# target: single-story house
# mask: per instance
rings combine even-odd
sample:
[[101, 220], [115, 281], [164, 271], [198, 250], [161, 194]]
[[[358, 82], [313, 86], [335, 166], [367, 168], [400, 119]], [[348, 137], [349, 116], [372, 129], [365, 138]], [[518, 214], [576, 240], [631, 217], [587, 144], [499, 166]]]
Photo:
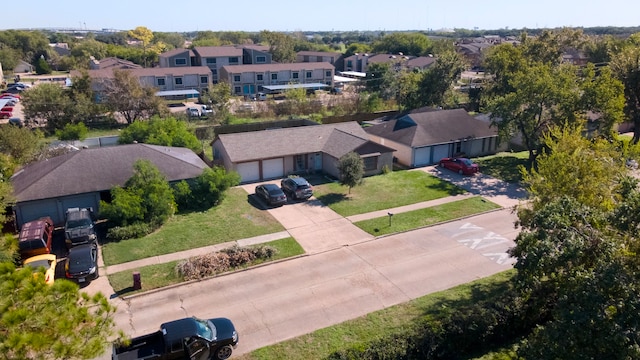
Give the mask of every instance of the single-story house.
[[29, 63], [23, 60], [19, 60], [18, 64], [13, 68], [13, 72], [16, 73], [31, 73], [35, 71], [35, 67]]
[[350, 152], [357, 152], [364, 161], [366, 176], [382, 173], [385, 166], [391, 170], [394, 149], [369, 141], [367, 134], [357, 122], [342, 123], [284, 128], [229, 134], [220, 134], [213, 142], [214, 161], [222, 163], [227, 170], [237, 171], [240, 175], [243, 183], [280, 178], [291, 174], [324, 173], [339, 178], [339, 173], [337, 167], [340, 157]]
[[115, 186], [122, 186], [133, 174], [133, 164], [140, 159], [146, 159], [152, 162], [170, 183], [198, 177], [207, 166], [197, 155], [187, 148], [169, 147], [143, 144], [126, 145], [79, 150], [28, 165], [14, 174], [10, 179], [14, 187], [16, 224], [20, 226], [26, 222], [49, 215], [57, 226], [65, 222], [64, 214], [68, 208], [79, 207], [92, 207], [97, 213], [100, 200], [110, 200], [110, 190]]
[[413, 112], [398, 115], [390, 119], [384, 119], [379, 124], [364, 128], [372, 141], [396, 149], [395, 156], [398, 163], [411, 167], [417, 167], [435, 164], [442, 158], [464, 154], [465, 156], [472, 157], [493, 154], [498, 151], [498, 136], [497, 129], [490, 126], [490, 123], [474, 118], [463, 109], [444, 110], [426, 109], [420, 109]]

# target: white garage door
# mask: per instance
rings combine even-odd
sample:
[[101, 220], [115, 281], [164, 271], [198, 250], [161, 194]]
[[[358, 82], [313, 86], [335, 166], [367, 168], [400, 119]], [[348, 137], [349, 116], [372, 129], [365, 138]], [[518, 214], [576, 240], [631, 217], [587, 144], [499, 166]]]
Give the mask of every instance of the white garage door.
[[421, 148], [418, 148], [414, 150], [414, 154], [415, 158], [414, 162], [414, 166], [421, 166], [430, 165], [431, 163], [431, 157], [430, 159], [431, 151], [431, 147], [425, 147]]
[[262, 161], [263, 169], [263, 179], [271, 179], [283, 177], [284, 173], [284, 163], [283, 158], [276, 158]]
[[260, 179], [259, 164], [256, 160], [255, 162], [251, 162], [241, 163], [237, 164], [236, 171], [240, 174], [241, 178], [241, 182], [248, 182], [257, 181]]
[[438, 162], [440, 159], [451, 156], [450, 155], [449, 148], [449, 144], [445, 144], [443, 145], [439, 145], [434, 147], [433, 150], [433, 158], [434, 162]]

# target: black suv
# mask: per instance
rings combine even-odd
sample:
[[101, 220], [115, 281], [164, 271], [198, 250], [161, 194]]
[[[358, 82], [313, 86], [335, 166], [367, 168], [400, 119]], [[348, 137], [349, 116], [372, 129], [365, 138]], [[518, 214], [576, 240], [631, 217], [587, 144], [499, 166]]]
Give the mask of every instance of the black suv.
[[281, 187], [284, 192], [289, 195], [293, 199], [299, 199], [306, 200], [313, 195], [313, 191], [311, 186], [305, 178], [299, 177], [293, 177], [289, 178], [286, 178], [281, 181]]
[[97, 235], [95, 231], [95, 225], [93, 219], [93, 213], [91, 208], [69, 208], [66, 213], [65, 234], [66, 244], [68, 248], [70, 248], [77, 245], [90, 243], [97, 240]]

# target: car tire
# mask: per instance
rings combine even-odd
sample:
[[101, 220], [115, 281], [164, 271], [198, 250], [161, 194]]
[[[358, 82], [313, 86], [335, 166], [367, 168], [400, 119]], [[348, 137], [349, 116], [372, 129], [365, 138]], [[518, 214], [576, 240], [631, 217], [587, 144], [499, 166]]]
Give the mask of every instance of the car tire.
[[211, 359], [224, 360], [230, 358], [232, 354], [233, 350], [231, 346], [230, 345], [226, 345], [222, 347], [221, 347], [216, 350], [214, 355]]

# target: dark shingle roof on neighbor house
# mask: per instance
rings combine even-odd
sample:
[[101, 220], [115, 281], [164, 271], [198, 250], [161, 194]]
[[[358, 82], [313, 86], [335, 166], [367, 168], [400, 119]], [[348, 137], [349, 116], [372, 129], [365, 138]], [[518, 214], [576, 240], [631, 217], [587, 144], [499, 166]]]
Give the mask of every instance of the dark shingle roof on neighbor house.
[[[338, 158], [369, 142], [367, 134], [357, 122], [341, 123], [288, 128], [219, 135], [218, 139], [223, 145], [231, 161], [235, 163], [287, 156], [306, 153], [323, 152]], [[394, 150], [380, 145], [379, 151], [392, 151]]]
[[201, 47], [196, 47], [193, 49], [195, 53], [201, 57], [205, 58], [210, 57], [229, 57], [227, 56], [235, 57], [239, 57], [243, 55], [243, 50], [234, 46], [205, 46]]
[[10, 178], [14, 188], [14, 194], [18, 202], [35, 200], [108, 190], [117, 185], [122, 186], [133, 174], [133, 164], [140, 159], [146, 159], [152, 162], [169, 181], [176, 181], [198, 177], [207, 166], [194, 152], [186, 148], [160, 146], [144, 144], [131, 144], [91, 149], [83, 149], [31, 164], [20, 170]]
[[422, 110], [401, 115], [394, 119], [385, 121], [383, 123], [366, 128], [367, 133], [378, 136], [406, 145], [413, 147], [446, 143], [467, 138], [479, 138], [497, 136], [497, 129], [490, 127], [488, 123], [474, 118], [463, 109], [427, 111]]

